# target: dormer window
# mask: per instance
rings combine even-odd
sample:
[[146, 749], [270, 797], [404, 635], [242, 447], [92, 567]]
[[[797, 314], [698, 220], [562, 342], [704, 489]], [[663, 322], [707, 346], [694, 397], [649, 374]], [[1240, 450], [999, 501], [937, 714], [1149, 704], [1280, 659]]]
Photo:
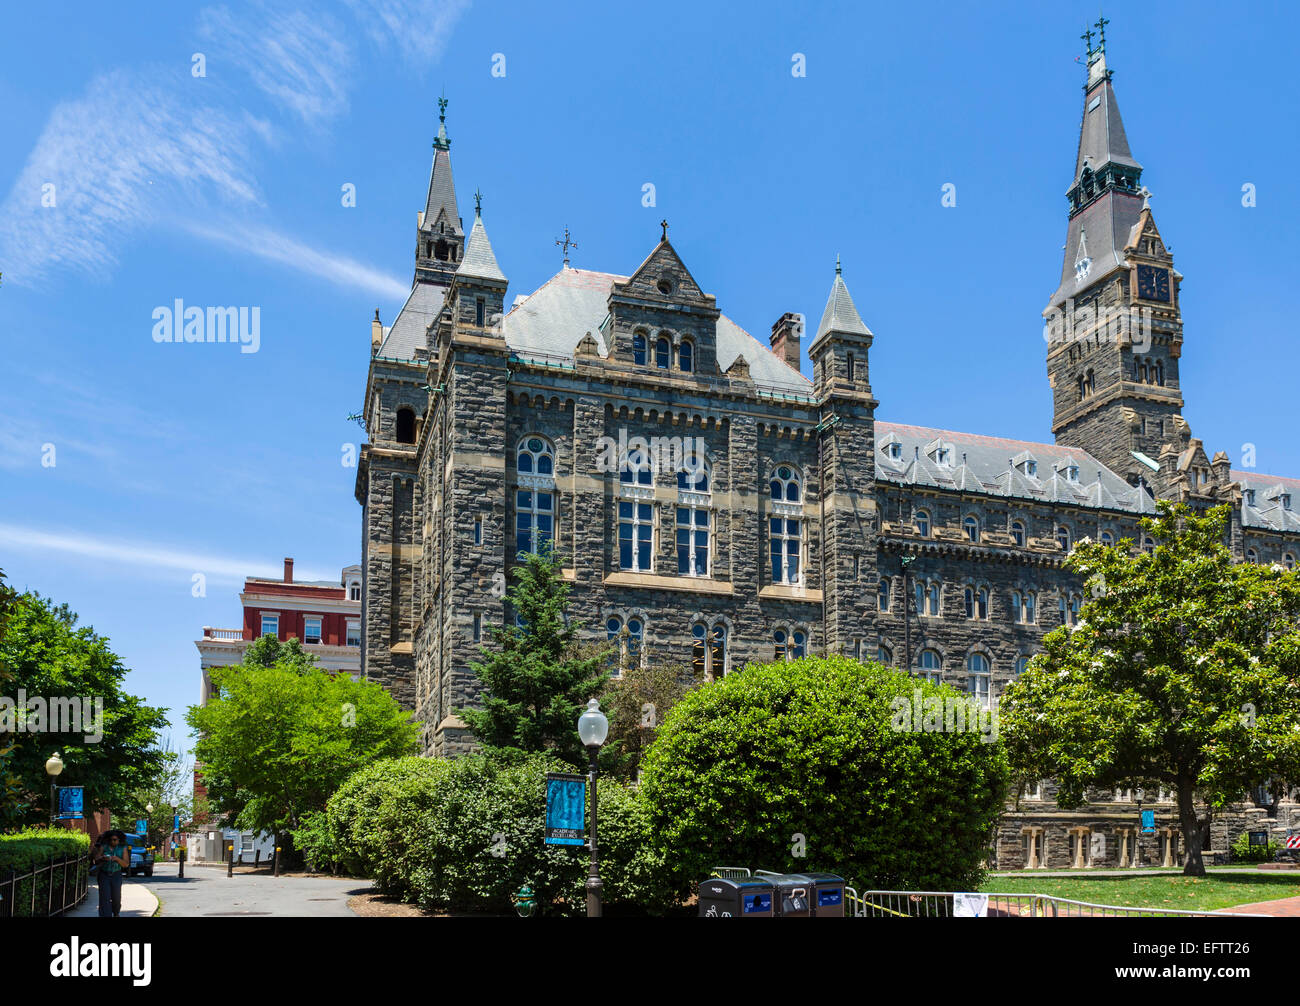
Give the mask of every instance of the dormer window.
[[1290, 493], [1285, 493], [1280, 495], [1279, 499], [1282, 507], [1285, 510], [1290, 510], [1292, 497]]
[[901, 458], [901, 444], [897, 442], [892, 442], [886, 446], [887, 455], [892, 459], [897, 460]]
[[1037, 470], [1037, 462], [1032, 459], [1025, 461], [1024, 468], [1024, 473], [1031, 477], [1036, 476]]
[[936, 449], [933, 456], [936, 463], [942, 465], [946, 466], [951, 464], [951, 450], [946, 447], [941, 447]]
[[1256, 489], [1247, 489], [1245, 492], [1245, 502], [1250, 506], [1254, 507], [1256, 504]]

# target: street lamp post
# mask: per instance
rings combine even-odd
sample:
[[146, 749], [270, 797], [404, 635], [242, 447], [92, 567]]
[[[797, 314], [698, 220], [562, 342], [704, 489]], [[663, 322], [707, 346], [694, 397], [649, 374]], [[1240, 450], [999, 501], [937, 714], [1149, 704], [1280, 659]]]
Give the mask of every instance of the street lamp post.
[[57, 819], [57, 789], [56, 780], [63, 770], [64, 764], [57, 751], [45, 763], [46, 772], [51, 778], [51, 819], [52, 825]]
[[173, 797], [171, 804], [173, 815], [173, 825], [172, 838], [168, 852], [170, 856], [179, 844], [179, 822], [177, 818], [179, 805], [179, 799]]
[[578, 730], [579, 736], [589, 755], [589, 773], [591, 798], [590, 859], [589, 875], [586, 884], [588, 917], [600, 917], [602, 913], [602, 884], [598, 870], [597, 817], [597, 801], [598, 753], [608, 734], [608, 719], [601, 711], [597, 700], [592, 698], [578, 720]]

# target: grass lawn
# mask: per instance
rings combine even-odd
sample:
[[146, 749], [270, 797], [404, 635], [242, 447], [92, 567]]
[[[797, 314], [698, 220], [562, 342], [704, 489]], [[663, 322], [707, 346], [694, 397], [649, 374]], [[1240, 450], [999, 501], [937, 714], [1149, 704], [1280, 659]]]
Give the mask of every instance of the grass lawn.
[[1118, 906], [1200, 910], [1219, 909], [1242, 904], [1300, 896], [1300, 874], [1248, 874], [1214, 871], [1205, 878], [1187, 878], [1178, 873], [1119, 877], [1082, 876], [1074, 877], [990, 877], [980, 890], [987, 892], [1044, 894], [1080, 901]]

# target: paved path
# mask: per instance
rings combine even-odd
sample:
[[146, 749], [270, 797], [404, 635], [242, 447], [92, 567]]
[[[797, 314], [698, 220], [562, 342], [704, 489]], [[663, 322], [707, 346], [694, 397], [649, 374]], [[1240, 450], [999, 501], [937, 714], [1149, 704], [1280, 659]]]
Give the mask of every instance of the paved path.
[[349, 896], [371, 889], [369, 881], [326, 877], [274, 877], [267, 873], [226, 876], [225, 867], [187, 864], [184, 879], [178, 878], [175, 863], [158, 863], [148, 885], [162, 902], [162, 917], [246, 916], [357, 917], [347, 906]]
[[1255, 913], [1278, 917], [1291, 917], [1300, 918], [1300, 897], [1291, 897], [1271, 901], [1238, 905], [1223, 910], [1227, 912]]
[[[124, 878], [122, 888], [121, 911], [119, 917], [134, 917], [145, 918], [153, 916], [158, 908], [158, 899], [145, 885], [146, 878], [141, 876], [134, 878]], [[79, 906], [64, 914], [64, 918], [87, 918], [98, 917], [99, 891], [96, 879], [92, 875], [90, 886], [86, 897]]]

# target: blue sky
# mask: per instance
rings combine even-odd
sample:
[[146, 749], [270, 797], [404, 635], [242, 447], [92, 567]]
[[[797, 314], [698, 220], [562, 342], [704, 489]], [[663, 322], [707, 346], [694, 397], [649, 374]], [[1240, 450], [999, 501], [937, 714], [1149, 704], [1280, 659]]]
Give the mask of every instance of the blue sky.
[[[109, 638], [130, 669], [129, 688], [170, 709], [180, 743], [183, 707], [197, 699], [200, 627], [239, 625], [238, 588], [245, 574], [277, 575], [282, 556], [295, 556], [299, 577], [328, 578], [359, 558], [360, 518], [343, 452], [361, 433], [346, 417], [361, 406], [373, 309], [390, 324], [411, 281], [415, 213], [423, 205], [440, 89], [449, 95], [448, 127], [463, 217], [482, 188], [485, 222], [513, 294], [532, 291], [561, 265], [554, 239], [568, 226], [578, 243], [574, 266], [627, 273], [652, 249], [665, 216], [676, 248], [722, 310], [761, 339], [785, 310], [819, 318], [840, 253], [847, 283], [876, 338], [869, 373], [882, 419], [1047, 442], [1052, 437], [1040, 313], [1059, 278], [1083, 84], [1079, 37], [1095, 4], [662, 4], [625, 10], [614, 5], [351, 0], [343, 4], [24, 5], [9, 13], [0, 43], [0, 312], [0, 563], [14, 583], [64, 600]], [[1300, 162], [1293, 79], [1295, 18], [1281, 5], [1219, 11], [1207, 3], [1149, 3], [1111, 12], [1107, 54], [1128, 134], [1162, 232], [1185, 278], [1182, 382], [1193, 433], [1240, 465], [1244, 444], [1254, 444], [1260, 471], [1300, 475], [1300, 453], [1279, 406], [1293, 398], [1292, 321], [1284, 306], [1297, 270], [1295, 165]], [[259, 307], [261, 348], [154, 343], [152, 311], [181, 297], [186, 304]], [[943, 184], [956, 185], [957, 206], [940, 206]], [[206, 574], [206, 597], [192, 596], [193, 573]], [[793, 54], [805, 55], [806, 77], [791, 75]], [[1257, 206], [1242, 207], [1244, 184], [1255, 185]], [[644, 183], [655, 185], [656, 206], [642, 206]], [[357, 205], [342, 206], [342, 186], [351, 183]]]

